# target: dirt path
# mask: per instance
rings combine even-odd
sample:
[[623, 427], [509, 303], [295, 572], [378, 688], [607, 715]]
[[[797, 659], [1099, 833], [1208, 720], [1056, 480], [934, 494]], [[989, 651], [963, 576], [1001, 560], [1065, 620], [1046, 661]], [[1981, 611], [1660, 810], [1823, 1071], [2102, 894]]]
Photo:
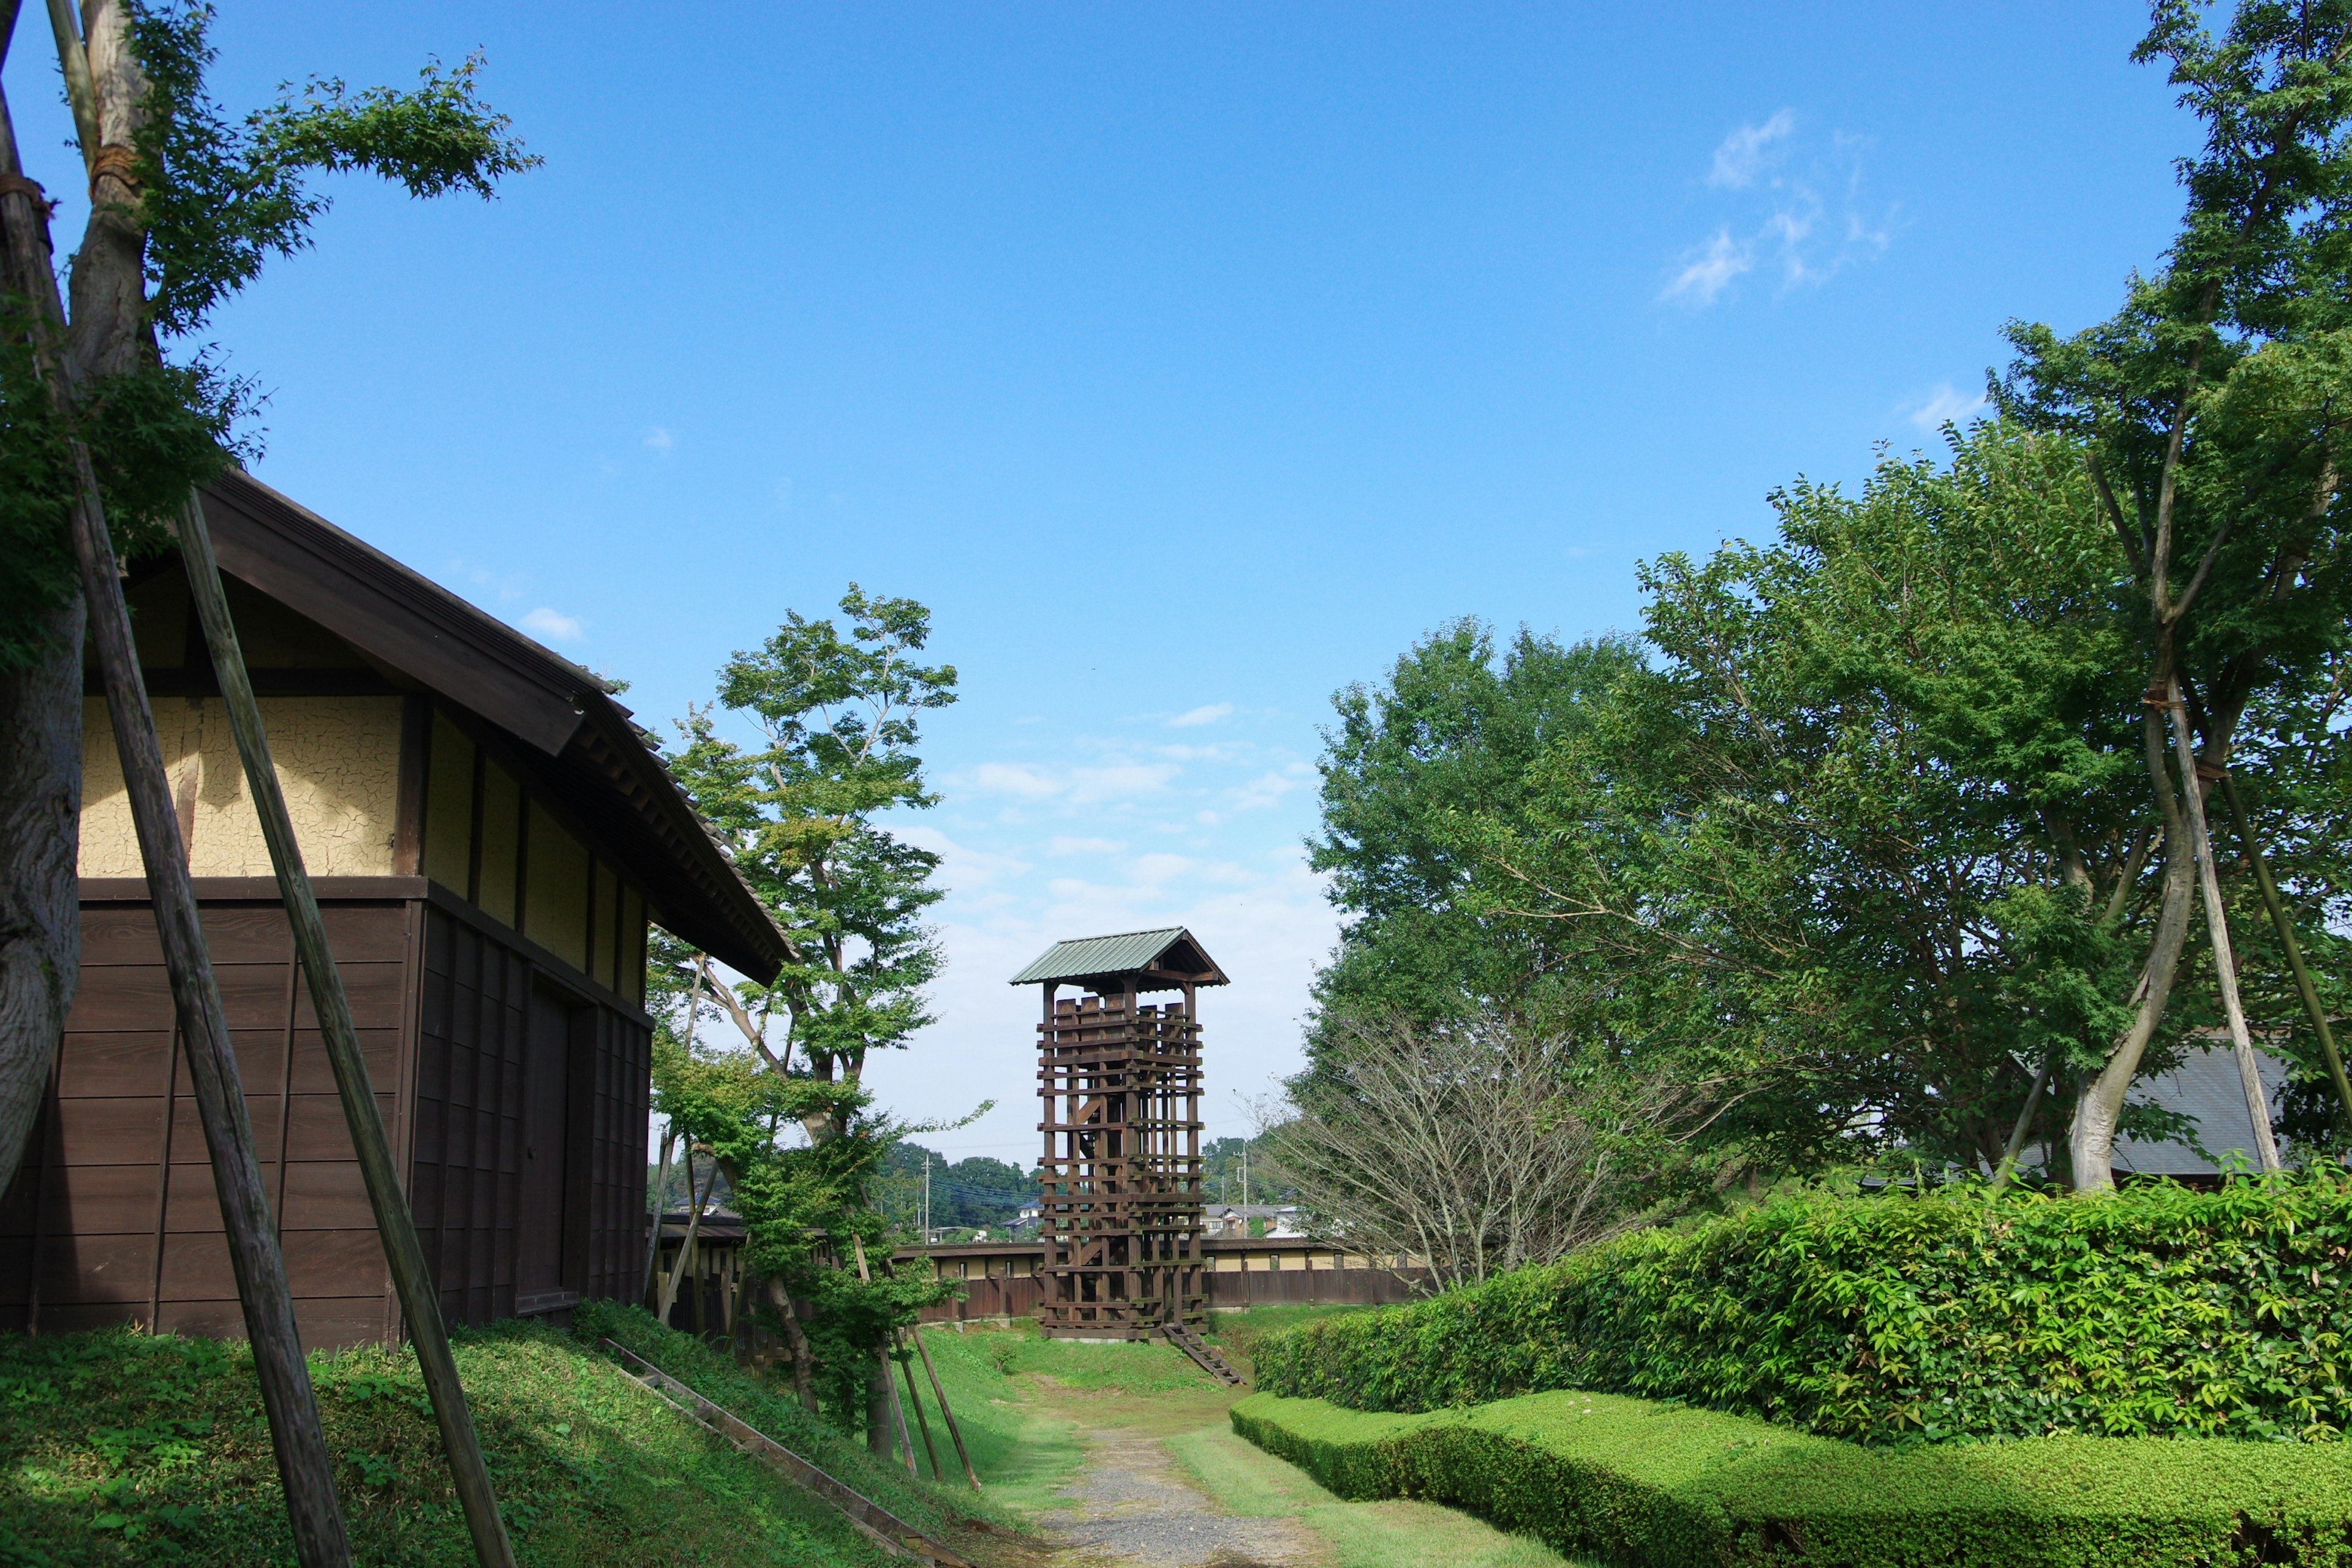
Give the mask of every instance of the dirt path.
[[1039, 1533], [1078, 1561], [1161, 1568], [1317, 1568], [1332, 1561], [1328, 1546], [1318, 1533], [1293, 1519], [1235, 1517], [1223, 1512], [1170, 1455], [1159, 1434], [1129, 1426], [1088, 1425], [1080, 1429], [1090, 1453], [1082, 1469], [1058, 1495], [1068, 1501], [1038, 1519]]

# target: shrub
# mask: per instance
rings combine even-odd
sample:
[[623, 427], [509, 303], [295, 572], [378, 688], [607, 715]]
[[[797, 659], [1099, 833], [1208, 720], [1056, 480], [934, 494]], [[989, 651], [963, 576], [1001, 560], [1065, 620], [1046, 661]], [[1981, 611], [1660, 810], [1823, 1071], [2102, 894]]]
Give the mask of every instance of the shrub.
[[1234, 1429], [1350, 1500], [1415, 1496], [1465, 1507], [1503, 1528], [1536, 1534], [1562, 1551], [1657, 1568], [1812, 1564], [1826, 1568], [2109, 1568], [2117, 1563], [2209, 1568], [2270, 1563], [2335, 1568], [2352, 1566], [2352, 1450], [2210, 1439], [2055, 1437], [1875, 1451], [1720, 1413], [1618, 1396], [1555, 1391], [1456, 1412], [1372, 1415], [1260, 1393], [1233, 1407]]
[[2059, 1433], [2327, 1439], [2341, 1436], [2352, 1414], [2340, 1326], [2352, 1321], [2352, 1179], [2323, 1173], [2233, 1184], [2212, 1194], [2152, 1184], [2102, 1197], [2054, 1200], [2029, 1194], [1789, 1200], [1683, 1232], [1648, 1232], [1418, 1304], [1321, 1321], [1271, 1336], [1256, 1349], [1258, 1387], [1363, 1410], [1422, 1411], [1566, 1387], [1670, 1397], [1828, 1436], [1873, 1443]]

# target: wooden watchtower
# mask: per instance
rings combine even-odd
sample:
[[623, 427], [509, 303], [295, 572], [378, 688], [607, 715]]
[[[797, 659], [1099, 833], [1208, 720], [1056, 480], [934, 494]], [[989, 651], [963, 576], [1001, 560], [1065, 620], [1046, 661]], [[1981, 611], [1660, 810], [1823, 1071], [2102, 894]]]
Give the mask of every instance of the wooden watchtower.
[[[1202, 1159], [1200, 1101], [1202, 1074], [1195, 998], [1198, 987], [1227, 984], [1227, 977], [1182, 927], [1060, 942], [1013, 978], [1012, 984], [1041, 984], [1039, 1093], [1042, 1100], [1041, 1226], [1047, 1289], [1037, 1311], [1043, 1331], [1055, 1337], [1140, 1340], [1165, 1323], [1197, 1326], [1206, 1319], [1202, 1249]], [[1143, 994], [1179, 992], [1181, 999], [1146, 1005]], [[1066, 984], [1081, 988], [1078, 997], [1057, 997]]]

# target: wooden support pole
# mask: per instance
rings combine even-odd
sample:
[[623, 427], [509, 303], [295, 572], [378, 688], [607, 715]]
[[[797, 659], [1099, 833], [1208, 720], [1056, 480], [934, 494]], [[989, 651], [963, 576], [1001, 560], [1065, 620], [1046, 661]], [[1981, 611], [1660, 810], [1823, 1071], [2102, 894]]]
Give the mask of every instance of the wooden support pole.
[[2224, 772], [2220, 781], [2256, 878], [2268, 915], [2280, 940], [2304, 1007], [2323, 1050], [2326, 1064], [2347, 1119], [2352, 1119], [2352, 1081], [2347, 1081], [2347, 1068], [2303, 953], [2295, 931], [2277, 888], [2231, 774]]
[[905, 1340], [908, 1331], [902, 1329], [893, 1331], [898, 1350], [897, 1359], [904, 1377], [908, 1404], [914, 1411], [935, 1480], [943, 1480], [944, 1475], [927, 1415], [920, 1403], [913, 1374], [913, 1357], [907, 1350]]
[[179, 530], [185, 571], [284, 905], [369, 1198], [478, 1558], [485, 1568], [512, 1568], [515, 1561], [442, 1317], [436, 1282], [424, 1252], [385, 1129], [346, 993], [272, 760], [264, 722], [219, 574], [200, 498], [192, 491], [183, 510]]
[[[78, 438], [68, 445], [76, 489], [69, 521], [90, 627], [144, 868], [175, 1013], [223, 1216], [226, 1242], [285, 1493], [298, 1560], [306, 1568], [344, 1568], [352, 1552], [267, 1194], [224, 1007], [206, 948], [188, 862], [135, 649], [117, 560], [89, 450]], [[0, 216], [15, 291], [32, 304], [34, 347], [37, 370], [61, 410], [70, 412], [79, 401], [62, 351], [65, 318], [51, 261], [46, 207], [36, 186], [23, 176], [5, 95], [0, 97]]]
[[[700, 1220], [718, 1172], [718, 1161], [714, 1152], [699, 1197], [696, 1198], [676, 1262], [668, 1272], [657, 1311], [658, 1320], [667, 1326], [684, 1271], [696, 1245]], [[695, 1146], [688, 1132], [685, 1147], [685, 1164], [688, 1194], [693, 1194], [693, 1159]]]
[[2241, 998], [2233, 952], [2203, 800], [2204, 789], [2199, 775], [2190, 733], [2190, 721], [2178, 679], [2173, 680], [2167, 692], [2177, 755], [2200, 873], [2200, 881], [2223, 1008], [2242, 1081], [2258, 1160], [2263, 1173], [2275, 1173], [2283, 1168]]
[[908, 1332], [919, 1355], [950, 1434], [951, 1440], [971, 1486], [977, 1492], [982, 1489], [940, 1378], [928, 1353], [919, 1325]]
[[[887, 1341], [877, 1348], [877, 1365], [899, 1443], [910, 1476], [919, 1479], [919, 1473], [904, 1412], [898, 1395], [896, 1383], [890, 1378], [889, 1348]], [[862, 1238], [853, 1233], [852, 1237], [856, 1263], [861, 1282], [871, 1284], [871, 1274]]]
[[677, 1133], [675, 1119], [666, 1123], [654, 1192], [648, 1243], [637, 1302], [642, 1306], [651, 1299], [658, 1258], [661, 1228], [666, 1209], [666, 1194]]

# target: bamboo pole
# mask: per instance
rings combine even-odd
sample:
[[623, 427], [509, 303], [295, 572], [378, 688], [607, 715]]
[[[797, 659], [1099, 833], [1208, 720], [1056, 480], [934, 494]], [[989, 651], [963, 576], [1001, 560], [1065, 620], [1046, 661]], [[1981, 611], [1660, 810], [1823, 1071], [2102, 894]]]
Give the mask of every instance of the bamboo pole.
[[512, 1568], [514, 1558], [442, 1317], [437, 1287], [405, 1197], [347, 995], [271, 756], [267, 732], [224, 590], [199, 496], [192, 492], [183, 509], [179, 530], [184, 567], [305, 977], [365, 1185], [478, 1561], [488, 1568]]
[[2333, 1084], [2348, 1118], [2352, 1118], [2352, 1081], [2347, 1081], [2346, 1067], [2302, 951], [2301, 945], [2253, 829], [2251, 815], [2243, 805], [2232, 775], [2224, 771], [2220, 781], [2252, 864], [2268, 915], [2280, 940], [2303, 1005], [2322, 1047]]
[[[67, 444], [76, 489], [68, 518], [95, 649], [147, 879], [177, 1023], [223, 1215], [225, 1233], [287, 1502], [298, 1559], [304, 1568], [342, 1568], [352, 1556], [268, 1203], [224, 1007], [209, 959], [185, 851], [133, 642], [118, 563], [88, 447], [78, 437]], [[5, 95], [0, 92], [0, 218], [16, 292], [32, 306], [32, 343], [38, 373], [60, 410], [71, 414], [79, 400], [63, 348], [65, 316], [52, 264], [46, 207], [38, 187], [23, 175]], [[2, 19], [12, 33], [17, 7], [11, 0]]]
[[2275, 1173], [2283, 1168], [2240, 994], [2233, 953], [2195, 757], [2189, 732], [2189, 721], [2179, 680], [2172, 680], [2166, 694], [2200, 872], [2200, 881], [2224, 1012], [2239, 1070], [2260, 1165], [2264, 1173]]
[[929, 1355], [919, 1325], [908, 1331], [920, 1358], [950, 1434], [951, 1440], [971, 1486], [976, 1493], [982, 1489], [941, 1382]]

